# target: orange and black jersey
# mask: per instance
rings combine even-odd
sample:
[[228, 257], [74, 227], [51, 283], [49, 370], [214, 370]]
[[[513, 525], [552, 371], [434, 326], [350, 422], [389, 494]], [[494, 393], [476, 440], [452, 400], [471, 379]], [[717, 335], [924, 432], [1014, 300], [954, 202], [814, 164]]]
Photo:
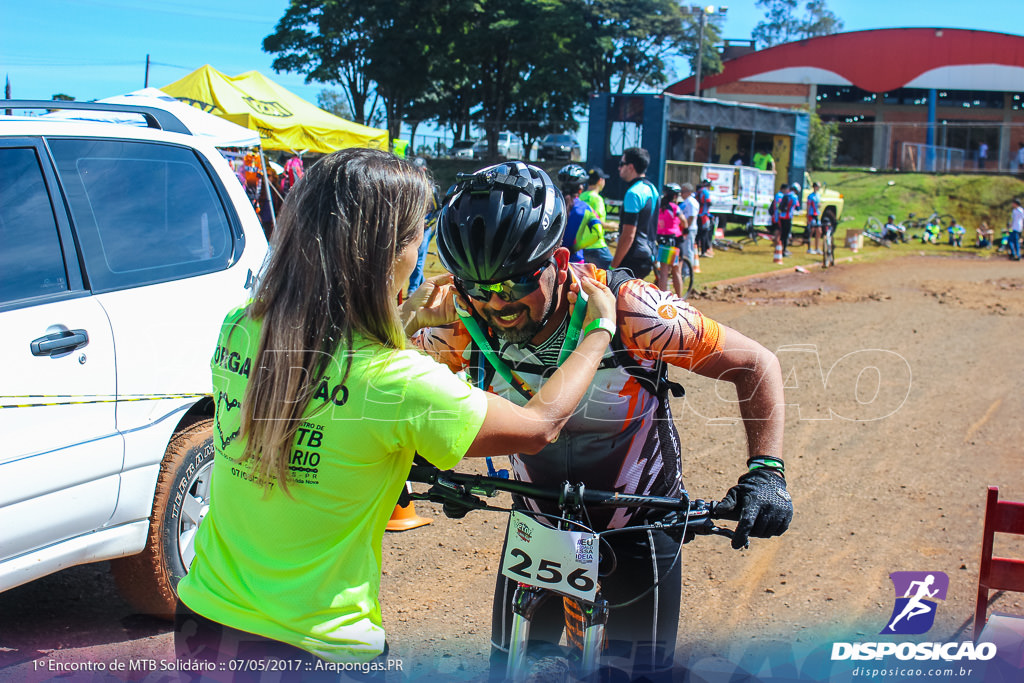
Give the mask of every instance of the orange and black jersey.
[[[525, 481], [556, 483], [566, 480], [583, 483], [590, 488], [634, 494], [674, 496], [682, 489], [679, 440], [665, 396], [659, 397], [619, 362], [611, 344], [584, 398], [556, 441], [534, 455], [510, 457], [516, 477]], [[617, 334], [634, 364], [653, 370], [659, 361], [692, 370], [722, 349], [720, 326], [682, 300], [645, 281], [633, 279], [622, 284], [617, 291]], [[421, 330], [414, 337], [415, 344], [454, 371], [470, 370], [472, 340], [463, 323]], [[505, 343], [494, 348], [502, 360], [532, 387], [540, 387], [555, 367], [545, 350]], [[633, 522], [635, 512], [621, 508], [613, 513], [594, 509], [589, 512], [595, 528], [620, 528]], [[497, 373], [490, 376], [487, 390], [523, 406], [528, 400]], [[575, 273], [606, 282], [609, 274], [588, 264], [570, 264]], [[567, 326], [563, 324], [555, 335], [555, 346], [559, 348]], [[531, 509], [554, 512], [534, 502], [526, 501]]]

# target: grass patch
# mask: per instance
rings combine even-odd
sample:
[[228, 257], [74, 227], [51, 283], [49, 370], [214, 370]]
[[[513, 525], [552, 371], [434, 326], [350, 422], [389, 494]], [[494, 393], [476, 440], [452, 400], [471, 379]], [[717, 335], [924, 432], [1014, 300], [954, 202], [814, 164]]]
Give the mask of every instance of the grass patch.
[[827, 172], [819, 171], [813, 174], [815, 180], [826, 183], [828, 188], [844, 193], [845, 206], [839, 228], [861, 228], [870, 215], [884, 223], [887, 215], [895, 215], [898, 221], [904, 221], [910, 212], [921, 218], [929, 216], [933, 211], [954, 216], [967, 230], [967, 237], [973, 242], [975, 229], [984, 221], [999, 234], [1009, 219], [1012, 198], [1024, 196], [1024, 181], [1014, 176], [973, 174], [967, 175], [937, 175], [917, 173], [875, 173], [859, 171]]

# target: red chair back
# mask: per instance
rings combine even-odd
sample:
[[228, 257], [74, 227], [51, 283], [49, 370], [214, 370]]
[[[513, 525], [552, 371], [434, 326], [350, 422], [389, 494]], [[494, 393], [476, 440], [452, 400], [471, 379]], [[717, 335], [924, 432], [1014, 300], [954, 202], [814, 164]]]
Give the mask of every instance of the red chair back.
[[977, 640], [987, 620], [988, 595], [990, 590], [1007, 590], [1017, 592], [1024, 592], [1024, 559], [1017, 559], [993, 556], [993, 542], [995, 533], [1004, 533], [1024, 535], [1024, 503], [998, 500], [998, 487], [989, 487], [985, 515], [977, 601], [974, 626], [974, 639]]

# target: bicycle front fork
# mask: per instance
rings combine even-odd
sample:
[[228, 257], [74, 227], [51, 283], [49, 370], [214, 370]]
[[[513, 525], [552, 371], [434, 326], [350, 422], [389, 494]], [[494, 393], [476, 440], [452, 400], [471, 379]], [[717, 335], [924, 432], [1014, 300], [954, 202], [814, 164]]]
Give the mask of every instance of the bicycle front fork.
[[[564, 599], [567, 643], [579, 653], [577, 676], [583, 678], [597, 670], [605, 640], [605, 631], [608, 615], [607, 603], [602, 600], [595, 603], [583, 603], [570, 599]], [[531, 623], [539, 606], [545, 597], [550, 597], [549, 591], [519, 583], [513, 597], [512, 608], [513, 615], [506, 673], [506, 679], [515, 683], [525, 680], [527, 674], [526, 657]]]

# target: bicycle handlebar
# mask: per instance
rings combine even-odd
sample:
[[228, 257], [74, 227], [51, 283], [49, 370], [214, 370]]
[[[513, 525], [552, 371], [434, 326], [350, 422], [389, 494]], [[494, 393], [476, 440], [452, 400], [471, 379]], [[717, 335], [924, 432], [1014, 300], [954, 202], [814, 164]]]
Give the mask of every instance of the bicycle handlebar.
[[407, 480], [432, 486], [426, 493], [408, 493], [411, 500], [425, 500], [446, 505], [446, 512], [450, 517], [448, 506], [455, 506], [461, 513], [460, 517], [473, 509], [507, 510], [489, 505], [478, 496], [494, 497], [500, 490], [538, 500], [556, 502], [562, 510], [577, 510], [584, 505], [599, 505], [632, 508], [646, 508], [684, 513], [679, 521], [671, 524], [654, 523], [650, 526], [670, 528], [685, 526], [688, 532], [699, 535], [720, 535], [733, 538], [733, 530], [714, 525], [716, 503], [702, 500], [692, 500], [684, 493], [681, 498], [638, 495], [587, 489], [582, 483], [572, 484], [565, 480], [558, 489], [507, 479], [476, 474], [460, 473], [425, 465], [413, 465]]

